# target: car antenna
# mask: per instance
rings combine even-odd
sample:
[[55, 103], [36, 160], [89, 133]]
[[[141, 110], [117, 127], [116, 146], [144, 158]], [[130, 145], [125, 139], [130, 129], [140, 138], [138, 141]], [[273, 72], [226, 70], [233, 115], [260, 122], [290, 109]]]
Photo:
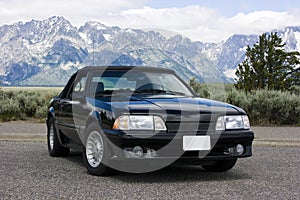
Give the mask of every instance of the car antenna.
[[95, 66], [95, 32], [93, 35], [93, 66]]

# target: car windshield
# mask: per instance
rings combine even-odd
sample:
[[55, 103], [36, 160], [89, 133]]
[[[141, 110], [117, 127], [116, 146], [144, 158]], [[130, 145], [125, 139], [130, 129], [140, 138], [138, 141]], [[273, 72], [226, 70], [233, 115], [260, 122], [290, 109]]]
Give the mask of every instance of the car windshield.
[[91, 96], [103, 96], [118, 95], [126, 93], [131, 93], [131, 95], [160, 95], [183, 96], [193, 96], [192, 92], [186, 86], [177, 76], [171, 73], [145, 72], [136, 70], [126, 71], [108, 71], [103, 71], [93, 72], [90, 81], [90, 86], [89, 90]]

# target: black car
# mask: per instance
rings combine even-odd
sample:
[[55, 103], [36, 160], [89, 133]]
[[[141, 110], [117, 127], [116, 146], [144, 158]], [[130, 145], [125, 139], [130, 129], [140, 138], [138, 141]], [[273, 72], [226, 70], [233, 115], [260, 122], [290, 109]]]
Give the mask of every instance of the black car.
[[124, 67], [110, 66], [108, 67], [86, 67], [73, 74], [62, 92], [51, 100], [46, 122], [48, 129], [47, 134], [48, 148], [50, 156], [65, 156], [70, 153], [70, 149], [82, 151], [83, 159], [89, 173], [96, 175], [107, 175], [116, 170], [121, 171], [139, 173], [153, 171], [166, 166], [176, 161], [198, 164], [208, 171], [227, 171], [235, 165], [237, 158], [248, 157], [252, 155], [252, 142], [255, 135], [250, 128], [249, 120], [245, 111], [235, 106], [228, 104], [198, 97], [187, 84], [178, 77], [173, 70], [161, 68], [145, 67]]

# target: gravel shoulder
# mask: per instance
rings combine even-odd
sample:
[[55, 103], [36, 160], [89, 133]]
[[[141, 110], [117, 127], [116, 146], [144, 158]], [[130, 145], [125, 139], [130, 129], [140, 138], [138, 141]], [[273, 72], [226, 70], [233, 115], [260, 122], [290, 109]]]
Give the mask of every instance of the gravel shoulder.
[[291, 146], [300, 147], [300, 127], [252, 127], [253, 131], [254, 131], [255, 135], [254, 145], [258, 145], [277, 146]]

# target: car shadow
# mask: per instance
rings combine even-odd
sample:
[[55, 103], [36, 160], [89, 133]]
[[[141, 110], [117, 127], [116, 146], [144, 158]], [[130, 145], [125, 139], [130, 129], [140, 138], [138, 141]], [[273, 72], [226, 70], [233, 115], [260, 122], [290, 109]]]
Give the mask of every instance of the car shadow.
[[63, 158], [75, 164], [77, 164], [83, 167], [85, 167], [83, 162], [82, 159], [82, 153], [77, 151], [71, 151], [68, 156], [67, 156]]
[[[249, 179], [253, 178], [239, 167], [238, 166], [238, 162], [235, 167], [227, 172], [209, 172], [205, 170], [199, 165], [188, 165], [180, 163], [176, 163], [159, 170], [153, 172], [141, 173], [135, 173], [117, 172], [109, 178], [120, 180], [119, 181], [131, 183], [133, 182], [140, 183], [153, 183], [176, 182], [195, 182], [204, 181], [202, 182], [209, 181], [224, 181]], [[82, 159], [82, 154], [79, 152], [71, 152], [68, 156], [63, 158], [81, 167], [85, 168]]]
[[234, 180], [251, 179], [252, 177], [248, 174], [239, 169], [234, 168], [227, 172], [209, 172], [205, 170], [200, 166], [191, 165], [177, 164], [173, 164], [162, 169], [152, 172], [136, 174], [134, 173], [126, 173], [118, 172], [116, 176], [111, 177], [120, 181], [125, 182], [149, 183], [154, 183], [175, 182], [185, 182], [214, 181]]

